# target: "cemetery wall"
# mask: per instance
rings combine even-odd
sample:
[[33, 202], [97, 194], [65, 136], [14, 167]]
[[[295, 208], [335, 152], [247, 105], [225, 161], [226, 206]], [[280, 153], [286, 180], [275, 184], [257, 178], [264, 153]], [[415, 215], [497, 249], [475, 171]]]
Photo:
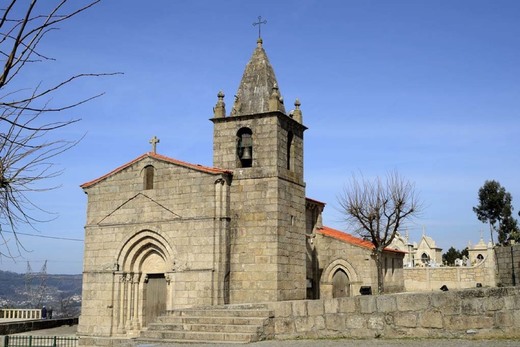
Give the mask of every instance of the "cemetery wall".
[[520, 337], [520, 288], [512, 287], [501, 288], [479, 288], [445, 292], [417, 293], [405, 293], [374, 296], [369, 295], [334, 299], [275, 302], [267, 304], [274, 313], [275, 339], [316, 338], [375, 338], [379, 337], [388, 338], [516, 338]]
[[404, 268], [404, 281], [405, 291], [409, 292], [422, 291], [435, 291], [440, 289], [444, 284], [450, 289], [463, 289], [476, 287], [478, 282], [482, 287], [492, 287], [496, 286], [494, 262], [492, 259], [486, 259], [480, 263], [472, 266], [440, 267], [426, 267]]

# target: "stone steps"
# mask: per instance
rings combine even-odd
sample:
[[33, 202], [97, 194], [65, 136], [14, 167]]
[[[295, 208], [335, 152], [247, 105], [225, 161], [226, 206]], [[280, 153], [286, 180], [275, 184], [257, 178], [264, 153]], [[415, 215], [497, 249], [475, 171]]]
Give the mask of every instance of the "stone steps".
[[233, 342], [248, 343], [258, 340], [254, 338], [258, 335], [255, 333], [233, 333], [223, 332], [187, 331], [146, 331], [139, 341], [148, 341], [149, 338], [159, 340], [171, 342], [184, 341], [189, 341], [199, 343], [202, 341], [211, 341], [214, 343], [222, 343]]
[[[150, 324], [148, 328], [159, 325], [178, 324], [178, 325], [185, 324], [213, 324], [215, 321], [215, 317], [197, 316], [162, 316], [157, 318], [156, 322]], [[253, 325], [262, 324], [265, 318], [266, 317], [220, 317], [219, 323], [223, 325]]]
[[240, 324], [215, 324], [214, 321], [211, 323], [184, 323], [180, 324], [170, 323], [153, 323], [148, 326], [148, 331], [153, 331], [157, 332], [166, 331], [184, 331], [217, 332], [224, 331], [232, 333], [246, 332], [249, 333], [255, 333], [259, 332], [259, 328], [262, 325], [254, 325], [250, 324], [246, 325]]
[[214, 306], [184, 309], [170, 311], [160, 317], [154, 322], [148, 325], [147, 330], [141, 332], [141, 336], [136, 340], [141, 343], [247, 343], [266, 339], [272, 336], [273, 330], [271, 318], [274, 313], [262, 305], [230, 305], [228, 306]]
[[204, 316], [235, 317], [263, 317], [271, 312], [263, 305], [232, 305], [228, 306], [209, 306], [170, 311], [165, 314], [168, 316], [183, 316], [187, 315]]

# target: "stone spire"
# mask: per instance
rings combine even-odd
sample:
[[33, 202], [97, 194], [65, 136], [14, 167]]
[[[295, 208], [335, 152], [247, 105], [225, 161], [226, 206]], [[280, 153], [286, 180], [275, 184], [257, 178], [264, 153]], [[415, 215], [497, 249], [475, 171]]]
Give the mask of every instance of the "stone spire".
[[[247, 64], [238, 89], [231, 116], [238, 116], [262, 113], [272, 111], [279, 111], [285, 113], [283, 101], [278, 89], [278, 84], [275, 76], [274, 71], [262, 46], [263, 41], [260, 37], [257, 41], [257, 46], [250, 60]], [[276, 102], [272, 99], [277, 98]]]

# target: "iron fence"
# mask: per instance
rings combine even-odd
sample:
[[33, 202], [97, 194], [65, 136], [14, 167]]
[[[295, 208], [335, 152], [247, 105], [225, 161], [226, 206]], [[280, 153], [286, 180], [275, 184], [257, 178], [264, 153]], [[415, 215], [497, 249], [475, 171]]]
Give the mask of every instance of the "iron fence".
[[48, 336], [41, 336], [19, 335], [14, 335], [10, 336], [6, 335], [8, 336], [4, 336], [4, 347], [76, 347], [78, 339], [77, 337], [70, 337]]

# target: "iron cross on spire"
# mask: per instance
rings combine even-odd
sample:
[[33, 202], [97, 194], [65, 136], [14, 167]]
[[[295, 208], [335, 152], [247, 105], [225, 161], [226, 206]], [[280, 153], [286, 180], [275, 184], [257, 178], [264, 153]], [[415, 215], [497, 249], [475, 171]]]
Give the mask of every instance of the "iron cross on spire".
[[159, 137], [158, 139], [155, 135], [149, 142], [151, 145], [152, 143], [152, 151], [155, 155], [156, 153], [156, 147], [157, 143], [159, 143], [160, 142]]
[[262, 22], [262, 17], [260, 16], [258, 16], [258, 22], [253, 23], [253, 27], [254, 26], [258, 25], [259, 33], [259, 38], [261, 38], [261, 25], [263, 24], [267, 24], [267, 20], [263, 20]]

